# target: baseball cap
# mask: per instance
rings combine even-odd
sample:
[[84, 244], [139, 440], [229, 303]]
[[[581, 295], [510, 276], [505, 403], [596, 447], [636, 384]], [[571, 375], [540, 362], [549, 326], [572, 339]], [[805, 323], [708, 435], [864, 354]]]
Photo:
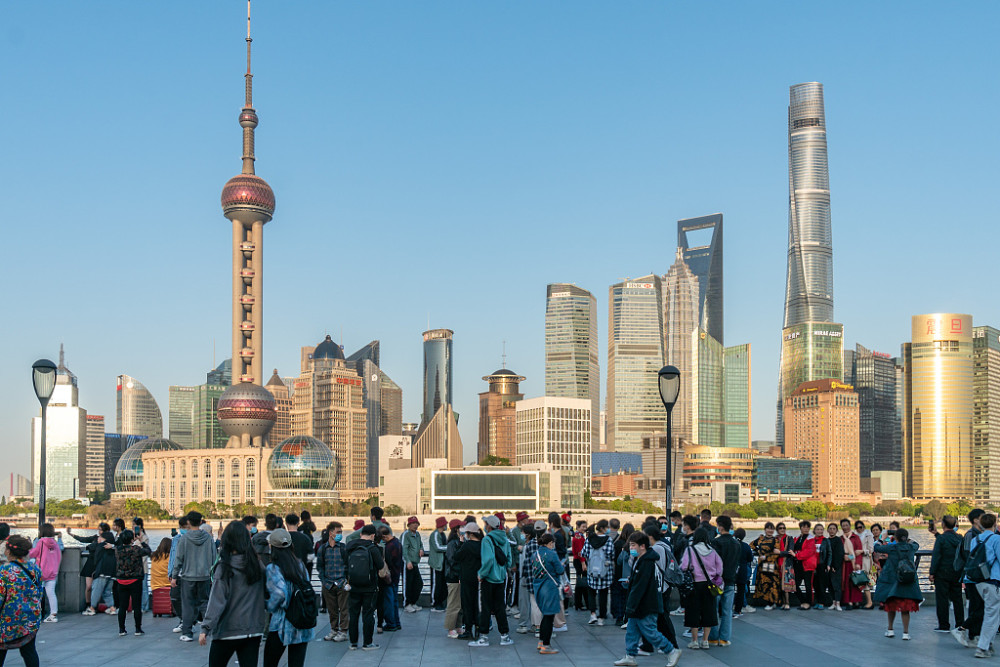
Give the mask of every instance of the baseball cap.
[[289, 533], [286, 529], [278, 528], [271, 532], [268, 537], [268, 542], [271, 547], [276, 548], [288, 548], [291, 544], [291, 538]]
[[515, 517], [517, 522], [520, 522], [528, 518], [529, 514], [523, 511], [521, 511], [516, 513]]
[[500, 527], [500, 520], [495, 516], [487, 516], [484, 519], [484, 523], [495, 529]]
[[534, 530], [539, 532], [543, 532], [547, 530], [548, 526], [546, 522], [542, 520], [537, 520], [534, 524]]
[[565, 513], [561, 516], [562, 522], [567, 523], [571, 521], [571, 514], [569, 513]]
[[462, 520], [458, 519], [452, 519], [449, 523], [448, 525], [449, 529], [454, 529], [463, 526], [463, 524]]
[[416, 516], [410, 516], [407, 520], [406, 524], [407, 526], [411, 524], [415, 523], [419, 526], [419, 522]]
[[448, 523], [447, 519], [444, 517], [438, 517], [435, 522], [436, 527], [438, 528], [446, 526]]
[[476, 522], [469, 522], [460, 528], [460, 533], [467, 533], [471, 532], [478, 533], [480, 528]]

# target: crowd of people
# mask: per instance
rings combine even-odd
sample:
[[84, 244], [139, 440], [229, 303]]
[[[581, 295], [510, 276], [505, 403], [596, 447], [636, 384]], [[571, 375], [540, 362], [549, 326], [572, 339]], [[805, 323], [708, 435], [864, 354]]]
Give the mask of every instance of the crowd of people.
[[[135, 636], [143, 636], [143, 611], [176, 616], [179, 641], [209, 644], [209, 666], [223, 667], [235, 656], [243, 667], [258, 664], [263, 642], [263, 666], [276, 667], [286, 654], [289, 667], [303, 666], [309, 642], [320, 635], [319, 612], [329, 615], [325, 641], [348, 642], [351, 650], [376, 650], [375, 635], [402, 629], [401, 614], [419, 614], [426, 593], [429, 611], [442, 613], [442, 632], [475, 648], [490, 646], [494, 625], [502, 647], [514, 644], [513, 634], [534, 634], [540, 656], [560, 653], [553, 636], [568, 630], [567, 609], [586, 613], [590, 625], [624, 628], [624, 657], [614, 662], [617, 667], [635, 667], [639, 655], [665, 654], [668, 667], [677, 664], [682, 650], [671, 616], [682, 616], [687, 649], [701, 651], [733, 644], [733, 619], [756, 610], [816, 610], [883, 609], [887, 618], [886, 638], [894, 638], [897, 615], [902, 623], [902, 640], [910, 640], [910, 618], [923, 600], [916, 571], [918, 544], [894, 521], [887, 529], [846, 519], [834, 524], [798, 522], [799, 535], [789, 536], [783, 523], [765, 525], [764, 533], [750, 542], [729, 516], [693, 515], [647, 516], [639, 528], [615, 520], [573, 521], [570, 513], [537, 519], [519, 511], [510, 522], [504, 513], [450, 519], [438, 517], [426, 542], [417, 517], [409, 517], [402, 535], [394, 535], [380, 507], [373, 507], [368, 521], [358, 519], [349, 533], [335, 520], [319, 531], [308, 513], [264, 516], [262, 530], [253, 515], [227, 523], [218, 539], [198, 511], [180, 517], [177, 529], [152, 551], [141, 519], [101, 524], [95, 536], [73, 536], [86, 545], [87, 617], [102, 612], [117, 616], [120, 636], [127, 636], [127, 612], [132, 611]], [[944, 516], [940, 533], [932, 528], [934, 543], [929, 575], [936, 592], [938, 632], [950, 632], [961, 645], [976, 649], [975, 658], [990, 657], [1000, 621], [1000, 549], [995, 515], [978, 509], [969, 513], [970, 530], [960, 537], [955, 516]], [[0, 523], [0, 597], [0, 665], [8, 650], [19, 649], [26, 665], [39, 665], [34, 639], [42, 622], [59, 622], [55, 586], [64, 545], [51, 524], [43, 524], [34, 543]], [[317, 597], [311, 583], [314, 569], [322, 591]], [[430, 576], [426, 583], [420, 571], [424, 559]]]

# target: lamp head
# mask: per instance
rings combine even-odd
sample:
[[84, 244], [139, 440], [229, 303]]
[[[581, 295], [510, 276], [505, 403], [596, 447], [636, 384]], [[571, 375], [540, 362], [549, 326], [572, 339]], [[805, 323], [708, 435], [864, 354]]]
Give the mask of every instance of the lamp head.
[[671, 411], [677, 400], [680, 390], [680, 371], [675, 367], [667, 364], [658, 371], [658, 384], [661, 400], [666, 410]]
[[36, 396], [43, 406], [48, 402], [53, 392], [57, 377], [57, 367], [55, 363], [48, 359], [39, 359], [32, 366], [32, 377], [33, 385]]

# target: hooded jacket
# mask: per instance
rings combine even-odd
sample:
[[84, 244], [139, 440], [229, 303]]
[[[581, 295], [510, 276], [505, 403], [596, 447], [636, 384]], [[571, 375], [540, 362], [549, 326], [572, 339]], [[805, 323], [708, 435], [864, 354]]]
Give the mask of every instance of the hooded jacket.
[[738, 577], [738, 571], [740, 566], [742, 551], [740, 544], [731, 533], [724, 533], [715, 538], [712, 542], [712, 545], [722, 561], [722, 574], [723, 580], [726, 585], [735, 585]]
[[38, 540], [28, 554], [28, 558], [34, 558], [41, 572], [43, 580], [48, 581], [57, 579], [62, 556], [60, 544], [53, 538], [49, 537], [43, 537]]
[[181, 578], [188, 581], [209, 581], [211, 569], [216, 557], [216, 549], [212, 537], [208, 532], [197, 529], [191, 529], [180, 538], [178, 543], [174, 561], [170, 574], [172, 579]]
[[[592, 590], [601, 590], [609, 588], [613, 582], [615, 566], [614, 548], [612, 540], [606, 535], [600, 535], [595, 533], [587, 538], [587, 542], [581, 551], [581, 558], [587, 563], [586, 577], [588, 585]], [[603, 552], [603, 567], [599, 572], [594, 557], [595, 552]]]
[[[512, 566], [512, 561], [509, 542], [503, 530], [495, 529], [487, 533], [481, 543], [481, 551], [482, 563], [478, 572], [478, 576], [485, 581], [496, 584], [505, 582], [507, 568]], [[506, 558], [507, 565], [501, 566], [496, 559], [497, 552], [503, 552]]]
[[262, 634], [265, 622], [265, 602], [264, 598], [266, 577], [262, 567], [257, 581], [252, 584], [248, 582], [246, 569], [247, 565], [246, 558], [242, 553], [230, 556], [230, 567], [226, 568], [220, 564], [213, 573], [211, 590], [200, 630], [214, 639], [235, 639]]
[[656, 565], [659, 556], [651, 549], [647, 549], [646, 553], [637, 558], [633, 565], [628, 584], [628, 594], [626, 602], [626, 613], [628, 617], [638, 619], [663, 612], [663, 597], [660, 593], [659, 577]]
[[725, 583], [722, 576], [723, 564], [719, 555], [709, 544], [701, 542], [687, 548], [682, 558], [680, 565], [682, 569], [692, 571], [695, 582], [710, 582], [721, 587]]

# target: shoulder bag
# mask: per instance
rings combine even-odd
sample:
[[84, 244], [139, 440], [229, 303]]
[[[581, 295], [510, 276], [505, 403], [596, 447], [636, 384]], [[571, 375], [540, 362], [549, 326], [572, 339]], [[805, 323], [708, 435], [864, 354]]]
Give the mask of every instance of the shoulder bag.
[[723, 590], [713, 582], [711, 580], [700, 556], [694, 547], [689, 547], [697, 559], [708, 584], [708, 589], [712, 596], [722, 596]]

